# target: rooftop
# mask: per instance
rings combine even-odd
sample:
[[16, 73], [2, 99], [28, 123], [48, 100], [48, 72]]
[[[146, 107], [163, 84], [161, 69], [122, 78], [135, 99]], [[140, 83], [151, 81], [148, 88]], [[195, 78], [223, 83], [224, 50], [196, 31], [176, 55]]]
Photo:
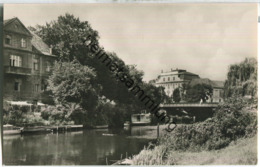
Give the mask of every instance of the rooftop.
[[165, 71], [165, 73], [162, 69], [161, 74], [158, 75], [164, 76], [167, 75], [165, 76], [170, 75], [188, 75], [199, 76], [199, 75], [189, 72], [185, 71], [187, 70], [181, 69], [175, 68], [177, 69], [172, 69], [169, 71]]
[[16, 19], [17, 18], [14, 18], [10, 19], [4, 20], [4, 25], [6, 25]]
[[214, 88], [223, 88], [224, 86], [224, 81], [213, 81], [207, 78], [198, 78], [191, 80], [190, 85], [191, 83], [191, 86], [198, 84], [205, 84], [210, 85]]
[[33, 36], [32, 38], [32, 42], [31, 40], [33, 46], [41, 53], [45, 55], [51, 56], [55, 56], [50, 52], [50, 47], [37, 35], [31, 31], [30, 31]]
[[26, 30], [27, 31], [32, 35], [32, 39], [31, 42], [34, 48], [42, 54], [50, 56], [56, 56], [51, 53], [51, 48], [37, 35], [33, 32], [31, 31], [23, 25], [23, 23], [16, 17], [10, 19], [4, 20], [4, 26], [5, 26], [11, 23], [16, 20], [18, 20]]

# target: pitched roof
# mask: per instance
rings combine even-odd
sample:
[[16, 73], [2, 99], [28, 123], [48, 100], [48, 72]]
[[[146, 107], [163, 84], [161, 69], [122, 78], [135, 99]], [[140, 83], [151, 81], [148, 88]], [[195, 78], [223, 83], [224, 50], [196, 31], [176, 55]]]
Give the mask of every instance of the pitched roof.
[[56, 55], [52, 55], [50, 52], [50, 47], [37, 35], [31, 31], [29, 32], [33, 35], [32, 38], [31, 42], [32, 44], [35, 48], [36, 49], [42, 54], [50, 56], [54, 56]]
[[31, 33], [30, 32], [25, 26], [19, 19], [20, 18], [15, 17], [10, 19], [4, 20], [4, 27], [5, 27], [11, 23], [15, 21], [18, 21], [20, 24], [24, 29], [26, 33], [26, 35], [29, 35], [30, 37]]
[[18, 20], [21, 24], [26, 30], [31, 36], [32, 34], [32, 38], [31, 42], [34, 48], [42, 54], [50, 56], [52, 56], [56, 57], [56, 56], [51, 54], [50, 51], [50, 49], [48, 45], [37, 35], [24, 26], [24, 24], [16, 17], [15, 17], [11, 19], [4, 20], [4, 26], [5, 26], [11, 23], [16, 20]]
[[224, 81], [212, 81], [214, 85], [212, 86], [214, 87], [223, 88], [224, 86]]
[[198, 84], [205, 84], [210, 85], [214, 88], [223, 88], [224, 86], [224, 82], [222, 81], [213, 81], [207, 78], [198, 78], [191, 80], [190, 85], [192, 86]]
[[191, 87], [192, 86], [199, 84], [204, 84], [211, 85], [212, 84], [210, 80], [207, 78], [195, 78], [197, 79], [192, 79], [190, 83]]
[[6, 25], [13, 21], [14, 20], [16, 19], [14, 18], [10, 19], [4, 20], [4, 25]]
[[187, 71], [183, 72], [179, 72], [178, 74], [183, 75], [194, 75], [198, 76], [199, 75], [189, 72], [185, 72]]

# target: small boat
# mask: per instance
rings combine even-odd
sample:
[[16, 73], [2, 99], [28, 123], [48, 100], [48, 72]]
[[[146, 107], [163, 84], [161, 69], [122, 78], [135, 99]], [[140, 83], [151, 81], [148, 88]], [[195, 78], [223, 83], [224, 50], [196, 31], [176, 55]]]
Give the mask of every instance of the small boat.
[[93, 129], [107, 129], [108, 127], [108, 125], [98, 125], [93, 127], [95, 128]]
[[141, 125], [139, 126], [145, 125], [149, 125], [151, 122], [151, 115], [150, 113], [146, 113], [145, 109], [144, 111], [143, 111], [139, 114], [132, 114], [131, 119], [131, 124], [134, 126]]
[[132, 165], [133, 163], [131, 159], [126, 158], [122, 160], [119, 160], [113, 164], [111, 165]]
[[3, 125], [3, 134], [6, 135], [10, 135], [21, 134], [23, 128], [12, 126], [14, 125], [7, 124], [5, 125]]
[[104, 133], [101, 135], [106, 136], [116, 136], [116, 134], [110, 134]]
[[130, 122], [128, 121], [127, 120], [124, 124], [124, 126], [130, 126]]

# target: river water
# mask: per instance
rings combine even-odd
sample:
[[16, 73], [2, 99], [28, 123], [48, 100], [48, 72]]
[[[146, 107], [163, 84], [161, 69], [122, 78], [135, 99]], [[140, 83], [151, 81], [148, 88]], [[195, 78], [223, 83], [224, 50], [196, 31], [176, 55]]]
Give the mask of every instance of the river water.
[[124, 158], [127, 156], [138, 154], [150, 141], [154, 141], [156, 136], [156, 127], [146, 126], [148, 127], [134, 127], [123, 130], [109, 130], [105, 129], [89, 130], [85, 130], [72, 132], [41, 134], [3, 136], [3, 163], [6, 165], [106, 165], [106, 163], [111, 164], [116, 160], [120, 160], [121, 156]]

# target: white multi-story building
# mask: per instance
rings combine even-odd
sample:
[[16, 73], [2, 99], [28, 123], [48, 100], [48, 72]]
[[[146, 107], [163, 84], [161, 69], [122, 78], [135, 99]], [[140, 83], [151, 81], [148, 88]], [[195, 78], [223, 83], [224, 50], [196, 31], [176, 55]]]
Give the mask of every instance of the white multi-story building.
[[199, 78], [199, 75], [192, 73], [185, 71], [187, 70], [178, 69], [174, 69], [176, 70], [171, 69], [171, 71], [164, 72], [162, 71], [159, 75], [155, 81], [155, 86], [161, 86], [165, 88], [165, 92], [167, 96], [171, 97], [173, 93], [174, 89], [178, 88], [182, 89], [183, 85], [183, 84], [187, 83], [193, 79]]

